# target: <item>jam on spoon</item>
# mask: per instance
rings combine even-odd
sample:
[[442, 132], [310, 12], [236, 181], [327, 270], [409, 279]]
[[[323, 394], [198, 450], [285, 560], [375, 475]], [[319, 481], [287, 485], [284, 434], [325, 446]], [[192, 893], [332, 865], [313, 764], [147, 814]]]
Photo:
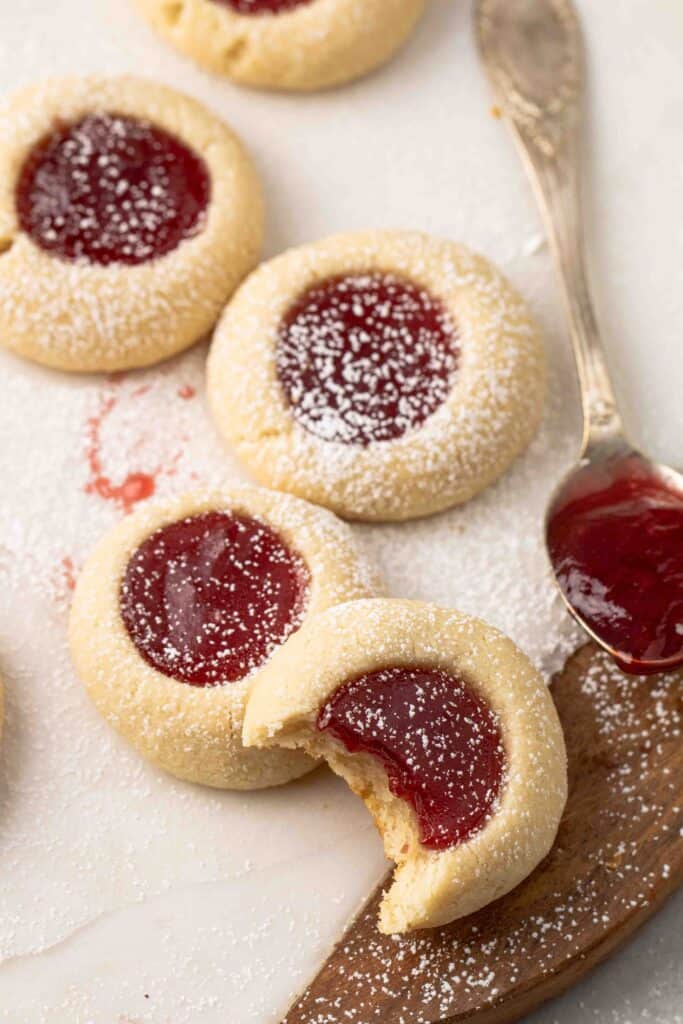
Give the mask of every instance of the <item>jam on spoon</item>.
[[458, 357], [454, 324], [440, 301], [416, 283], [389, 273], [361, 272], [330, 278], [306, 290], [287, 311], [279, 330], [276, 361], [278, 378], [296, 419], [307, 431], [327, 441], [366, 446], [374, 442], [395, 440], [423, 423], [448, 398]]
[[132, 641], [144, 659], [162, 674], [195, 686], [210, 686], [237, 681], [259, 666], [300, 625], [308, 592], [309, 574], [304, 562], [268, 525], [250, 517], [228, 511], [211, 511], [162, 526], [143, 542], [129, 560], [120, 589], [121, 616]]
[[385, 768], [391, 792], [411, 805], [418, 819], [422, 846], [434, 850], [444, 850], [459, 844], [483, 827], [491, 814], [503, 781], [505, 758], [497, 720], [486, 702], [461, 680], [433, 667], [394, 666], [362, 675], [340, 686], [318, 713], [317, 728], [332, 735], [351, 753], [366, 753], [378, 759]]
[[568, 604], [584, 625], [610, 650], [621, 668], [628, 673], [646, 675], [683, 665], [683, 490], [673, 478], [654, 473], [650, 464], [634, 453], [594, 464], [570, 478], [551, 507], [547, 525], [547, 546], [559, 585]]

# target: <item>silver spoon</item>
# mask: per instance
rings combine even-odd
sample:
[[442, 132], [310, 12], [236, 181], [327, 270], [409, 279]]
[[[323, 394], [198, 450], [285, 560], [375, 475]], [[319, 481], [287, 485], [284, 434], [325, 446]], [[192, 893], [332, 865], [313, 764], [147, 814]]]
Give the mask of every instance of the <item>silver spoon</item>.
[[[623, 476], [656, 481], [673, 501], [683, 502], [683, 476], [667, 466], [653, 461], [635, 449], [625, 435], [608, 371], [587, 281], [579, 179], [579, 146], [584, 74], [584, 56], [579, 21], [571, 0], [476, 0], [475, 21], [479, 51], [503, 114], [512, 130], [541, 207], [561, 279], [581, 391], [583, 411], [583, 436], [577, 465], [562, 480], [551, 498], [546, 518], [546, 544], [553, 517], [575, 499], [598, 492]], [[670, 669], [683, 664], [683, 622], [680, 649], [672, 655], [636, 657], [608, 640], [594, 621], [587, 621], [585, 606], [569, 589], [566, 577], [559, 580], [555, 564], [552, 569], [566, 605], [585, 630], [627, 670], [643, 674]]]

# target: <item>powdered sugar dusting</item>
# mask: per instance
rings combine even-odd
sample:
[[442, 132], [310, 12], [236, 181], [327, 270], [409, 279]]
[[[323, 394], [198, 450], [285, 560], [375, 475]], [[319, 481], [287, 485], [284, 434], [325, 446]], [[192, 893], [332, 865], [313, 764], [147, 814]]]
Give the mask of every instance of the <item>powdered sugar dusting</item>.
[[[220, 428], [258, 480], [326, 505], [353, 519], [403, 519], [434, 512], [467, 499], [495, 480], [528, 445], [542, 416], [546, 361], [538, 332], [523, 301], [496, 267], [465, 247], [413, 231], [370, 231], [334, 236], [288, 252], [260, 267], [240, 290], [216, 329], [209, 362], [210, 398]], [[376, 280], [378, 271], [392, 290], [389, 307], [381, 289], [380, 320], [373, 334], [355, 322], [354, 303], [360, 308], [359, 294], [344, 312], [339, 279]], [[377, 372], [370, 355], [379, 338], [380, 347], [387, 337], [400, 342], [400, 359]], [[359, 415], [345, 407], [345, 376], [355, 374], [363, 398]], [[311, 328], [311, 315], [318, 323], [308, 360], [292, 371], [294, 353], [303, 358], [302, 332]], [[419, 351], [409, 358], [404, 328], [410, 312], [412, 338], [418, 327], [428, 326], [429, 344], [419, 332]], [[398, 281], [409, 282], [409, 310], [397, 303]], [[411, 358], [428, 373], [430, 384], [415, 382]], [[340, 312], [346, 321], [346, 357], [341, 346]], [[338, 312], [327, 308], [334, 293]], [[393, 309], [398, 306], [398, 319], [392, 324]]]
[[[0, 289], [0, 331], [2, 344], [40, 362], [72, 370], [114, 370], [153, 363], [199, 340], [212, 326], [229, 295], [256, 260], [261, 242], [263, 215], [258, 183], [245, 152], [223, 123], [187, 97], [144, 80], [125, 76], [49, 79], [6, 99], [2, 104], [0, 174], [8, 185], [0, 196], [0, 249], [5, 242]], [[14, 188], [23, 169], [17, 203]]]
[[311, 576], [303, 559], [285, 543], [266, 522], [225, 510], [219, 510], [173, 522], [155, 531], [131, 556], [122, 582], [120, 596], [121, 616], [131, 638], [144, 659], [167, 676], [197, 686], [211, 686], [241, 680], [269, 658], [270, 654], [302, 623]]
[[116, 262], [133, 265], [161, 256], [200, 229], [210, 194], [210, 179], [203, 161], [176, 138], [147, 122], [109, 112], [97, 112], [67, 126], [59, 126], [31, 150], [18, 179], [15, 193], [20, 226], [45, 250], [65, 259], [84, 259], [103, 265]]
[[[100, 425], [100, 456], [104, 474], [117, 486], [132, 472], [155, 476], [156, 498], [247, 479], [220, 441], [206, 410], [203, 379], [205, 351], [201, 348], [153, 370], [128, 374], [115, 382], [73, 378], [37, 369], [1, 354], [4, 401], [0, 405], [0, 436], [13, 438], [12, 445], [0, 445], [0, 472], [13, 496], [0, 507], [0, 665], [8, 696], [3, 748], [9, 789], [0, 821], [5, 859], [0, 891], [4, 911], [0, 947], [4, 956], [42, 949], [97, 913], [191, 879], [230, 877], [249, 858], [257, 868], [279, 857], [316, 848], [318, 841], [367, 825], [363, 807], [317, 772], [305, 786], [246, 798], [185, 786], [147, 765], [116, 736], [91, 706], [70, 665], [64, 642], [70, 587], [64, 559], [77, 571], [96, 541], [122, 514], [117, 503], [85, 489], [92, 475], [87, 455], [91, 437], [89, 422], [115, 394], [117, 401]], [[358, 541], [378, 563], [390, 591], [398, 596], [423, 597], [483, 615], [512, 635], [546, 670], [558, 664], [577, 636], [547, 573], [540, 527], [544, 497], [575, 446], [554, 405], [539, 440], [505, 479], [475, 503], [432, 520], [401, 526], [353, 527]], [[116, 834], [117, 850], [127, 850], [118, 889], [111, 888], [111, 847], [101, 837]], [[49, 915], [33, 913], [33, 898], [53, 909]], [[197, 393], [190, 402], [178, 393], [189, 386]], [[201, 859], [196, 854], [198, 835], [203, 836]], [[379, 870], [382, 851], [373, 845]]]
[[[669, 856], [678, 859], [676, 828], [671, 828], [670, 809], [680, 790], [675, 768], [680, 750], [681, 720], [678, 699], [680, 676], [659, 676], [655, 682], [624, 676], [604, 653], [579, 656], [585, 672], [582, 684], [563, 696], [561, 681], [555, 694], [569, 738], [570, 799], [553, 853], [543, 864], [541, 876], [490, 908], [440, 931], [405, 937], [379, 937], [374, 929], [375, 906], [369, 906], [326, 968], [322, 982], [313, 986], [287, 1020], [297, 1024], [359, 1024], [387, 1020], [421, 1024], [495, 1005], [506, 994], [524, 991], [527, 978], [551, 974], [584, 955], [585, 934], [599, 935], [647, 909], [670, 873]], [[643, 800], [642, 779], [648, 779], [649, 800]], [[683, 824], [683, 809], [674, 804], [673, 810]], [[572, 863], [573, 875], [568, 877], [565, 864]]]
[[451, 848], [483, 828], [492, 813], [503, 782], [505, 759], [497, 718], [484, 701], [458, 679], [440, 670], [402, 667], [394, 667], [362, 675], [339, 688], [322, 707], [317, 718], [317, 728], [335, 737], [350, 752], [364, 751], [376, 757], [385, 768], [391, 793], [409, 803], [418, 817], [421, 846], [436, 850]]
[[278, 377], [297, 421], [307, 430], [326, 441], [363, 445], [392, 440], [419, 426], [447, 399], [457, 363], [456, 330], [443, 305], [422, 288], [393, 274], [368, 273], [342, 276], [321, 282], [297, 298], [279, 327], [276, 359]]
[[[0, 355], [0, 472], [0, 667], [9, 706], [2, 740], [0, 934], [3, 955], [41, 948], [103, 911], [121, 908], [46, 955], [0, 966], [2, 1013], [8, 1023], [225, 1024], [226, 1010], [240, 1024], [276, 1020], [340, 933], [344, 919], [384, 871], [381, 848], [360, 802], [324, 772], [277, 793], [242, 798], [181, 785], [146, 766], [107, 729], [74, 681], [63, 646], [67, 602], [60, 560], [70, 554], [77, 569], [93, 543], [121, 514], [115, 503], [85, 493], [85, 420], [99, 409], [100, 382], [43, 373]], [[504, 265], [543, 320], [557, 370], [549, 417], [537, 446], [475, 504], [425, 523], [354, 530], [380, 559], [393, 593], [456, 604], [496, 622], [549, 669], [578, 637], [546, 581], [539, 526], [546, 496], [575, 453], [579, 432], [572, 373], [560, 306], [547, 250], [525, 258], [518, 251], [538, 230], [533, 204], [503, 127], [488, 117], [489, 93], [477, 66], [465, 4], [433, 0], [420, 32], [395, 63], [353, 87], [302, 99], [229, 88], [223, 80], [199, 73], [143, 25], [133, 4], [114, 0], [62, 0], [58, 3], [0, 4], [3, 92], [47, 72], [144, 72], [200, 96], [240, 130], [267, 173], [271, 252], [353, 226], [416, 226], [468, 241]], [[671, 268], [680, 266], [681, 233], [664, 229], [680, 206], [678, 136], [662, 103], [680, 70], [681, 23], [677, 5], [584, 4], [597, 79], [593, 117], [594, 257], [604, 271], [602, 308], [636, 438], [671, 462], [680, 454], [681, 408], [671, 381], [679, 350], [680, 293], [671, 287]], [[183, 432], [191, 436], [174, 478], [161, 474], [156, 483], [160, 497], [200, 484], [245, 479], [205, 413], [200, 352], [133, 379], [155, 382], [151, 393], [133, 401], [128, 381], [102, 431], [105, 471], [117, 485], [130, 471], [152, 472], [177, 452]], [[676, 942], [675, 905], [586, 986], [539, 1014], [543, 1024], [682, 1024]], [[60, 297], [51, 293], [43, 320], [45, 342], [65, 329], [50, 316]], [[175, 298], [192, 309], [206, 297], [185, 279]], [[175, 388], [189, 383], [198, 390], [194, 401], [175, 401]], [[625, 78], [615, 51], [628, 52], [635, 71]], [[631, 117], [619, 117], [626, 91]], [[646, 198], [647, 216], [632, 216]], [[483, 978], [466, 964], [464, 977]]]

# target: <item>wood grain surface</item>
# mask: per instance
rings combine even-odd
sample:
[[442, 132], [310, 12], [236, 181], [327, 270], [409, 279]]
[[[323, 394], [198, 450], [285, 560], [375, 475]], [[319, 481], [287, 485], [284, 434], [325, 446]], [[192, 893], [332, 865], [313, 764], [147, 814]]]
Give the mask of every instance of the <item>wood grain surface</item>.
[[553, 682], [552, 691], [565, 730], [569, 760], [570, 797], [553, 850], [532, 875], [513, 892], [471, 916], [444, 928], [403, 938], [383, 937], [375, 926], [381, 886], [348, 929], [315, 979], [287, 1014], [283, 1024], [426, 1024], [477, 1020], [477, 1024], [509, 1024], [567, 988], [613, 951], [662, 904], [683, 878], [682, 806], [683, 756], [680, 727], [683, 673], [641, 679], [624, 675], [592, 644], [576, 652]]

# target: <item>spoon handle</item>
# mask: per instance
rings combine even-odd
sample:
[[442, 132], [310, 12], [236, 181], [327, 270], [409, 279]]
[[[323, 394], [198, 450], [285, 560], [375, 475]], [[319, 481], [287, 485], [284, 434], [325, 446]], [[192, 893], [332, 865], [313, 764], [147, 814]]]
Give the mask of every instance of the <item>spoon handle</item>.
[[577, 14], [570, 0], [476, 0], [475, 25], [480, 55], [502, 110], [511, 127], [544, 214], [546, 226], [560, 274], [580, 384], [584, 418], [583, 454], [600, 444], [622, 441], [622, 425], [609, 375], [587, 279], [581, 200], [579, 159], [584, 70], [583, 46]]

